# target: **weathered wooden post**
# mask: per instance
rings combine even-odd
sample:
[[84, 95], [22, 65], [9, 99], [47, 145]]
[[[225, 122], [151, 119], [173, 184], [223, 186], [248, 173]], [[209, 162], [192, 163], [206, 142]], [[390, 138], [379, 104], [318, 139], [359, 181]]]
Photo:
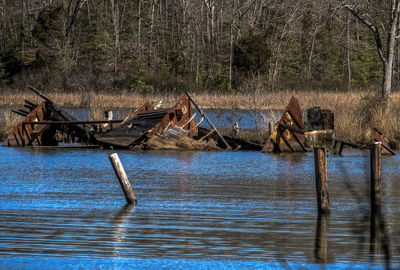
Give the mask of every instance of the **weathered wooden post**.
[[315, 131], [305, 132], [305, 138], [306, 146], [310, 147], [314, 149], [315, 176], [316, 184], [316, 189], [318, 209], [319, 213], [330, 213], [329, 195], [328, 188], [327, 163], [327, 159], [326, 148], [331, 147], [334, 141], [334, 137], [333, 130], [317, 130]]
[[327, 148], [332, 148], [335, 142], [334, 135], [334, 115], [330, 110], [317, 107], [312, 107], [307, 110], [307, 128], [309, 131], [304, 133], [306, 146], [314, 149], [315, 176], [316, 184], [316, 189], [318, 209], [318, 213], [330, 213], [330, 207], [328, 186], [327, 165]]
[[131, 187], [129, 180], [121, 163], [117, 153], [114, 153], [108, 156], [110, 160], [114, 170], [118, 178], [120, 184], [124, 193], [127, 203], [132, 204], [136, 204], [137, 200], [135, 195]]
[[381, 142], [371, 142], [370, 145], [370, 159], [371, 175], [370, 192], [371, 206], [371, 210], [375, 210], [381, 207], [381, 168], [382, 150], [382, 146]]
[[318, 213], [329, 213], [330, 211], [329, 195], [328, 186], [327, 166], [326, 153], [326, 148], [314, 148], [315, 173], [316, 183], [316, 188], [318, 208]]

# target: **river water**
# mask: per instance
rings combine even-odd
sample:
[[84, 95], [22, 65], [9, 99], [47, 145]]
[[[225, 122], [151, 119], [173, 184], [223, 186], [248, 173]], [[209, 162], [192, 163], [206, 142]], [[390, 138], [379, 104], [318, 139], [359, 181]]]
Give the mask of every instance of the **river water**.
[[381, 216], [370, 216], [368, 200], [369, 158], [368, 152], [345, 152], [343, 157], [328, 156], [328, 169], [331, 215], [318, 217], [316, 205], [313, 154], [270, 155], [257, 152], [217, 152], [163, 151], [141, 152], [117, 151], [138, 197], [138, 205], [132, 207], [125, 204], [124, 196], [108, 159], [112, 151], [96, 149], [45, 149], [0, 147], [0, 269], [127, 269], [134, 268], [157, 269], [264, 269], [268, 268], [315, 269], [363, 269], [400, 268], [400, 200], [399, 177], [400, 155], [383, 157], [383, 207]]

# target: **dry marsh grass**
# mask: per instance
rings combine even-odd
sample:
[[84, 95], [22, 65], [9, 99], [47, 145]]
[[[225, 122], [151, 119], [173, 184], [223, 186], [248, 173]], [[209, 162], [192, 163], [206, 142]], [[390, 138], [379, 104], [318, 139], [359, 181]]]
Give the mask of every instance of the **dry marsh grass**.
[[[400, 142], [400, 121], [398, 117], [400, 113], [400, 93], [396, 92], [392, 93], [390, 106], [389, 110], [383, 111], [376, 106], [374, 95], [371, 91], [355, 92], [301, 91], [289, 91], [271, 92], [255, 91], [251, 93], [231, 93], [223, 94], [213, 93], [193, 94], [200, 107], [218, 109], [244, 109], [252, 111], [266, 111], [285, 110], [291, 96], [296, 96], [299, 100], [302, 110], [315, 106], [332, 110], [335, 115], [335, 124], [336, 136], [341, 139], [353, 142], [369, 142], [369, 124], [371, 120], [377, 123], [389, 141]], [[148, 100], [156, 102], [163, 100], [164, 106], [173, 105], [183, 94], [147, 95], [123, 92], [118, 94], [88, 92], [84, 93], [59, 93], [45, 94], [57, 104], [68, 107], [89, 107], [93, 118], [103, 117], [103, 109], [117, 107], [136, 108]], [[0, 95], [0, 106], [12, 107], [21, 106], [25, 99], [38, 103], [43, 100], [30, 91], [13, 93], [7, 92]], [[9, 132], [14, 125], [20, 121], [20, 116], [4, 112], [8, 115], [2, 116], [6, 124], [6, 131]], [[269, 122], [277, 122], [276, 115]]]
[[23, 117], [15, 114], [13, 113], [9, 110], [5, 110], [5, 111], [0, 112], [0, 141], [1, 141], [6, 138], [5, 137], [17, 124], [23, 120]]

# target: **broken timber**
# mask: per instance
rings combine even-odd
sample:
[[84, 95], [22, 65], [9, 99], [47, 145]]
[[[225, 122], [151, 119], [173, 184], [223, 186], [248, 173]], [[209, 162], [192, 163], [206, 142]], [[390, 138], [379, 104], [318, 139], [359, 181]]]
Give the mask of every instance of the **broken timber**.
[[277, 153], [284, 152], [308, 152], [304, 144], [304, 133], [306, 129], [302, 119], [302, 112], [297, 98], [292, 97], [283, 114], [279, 121], [276, 124], [274, 129], [268, 138], [262, 149], [262, 153], [271, 152]]

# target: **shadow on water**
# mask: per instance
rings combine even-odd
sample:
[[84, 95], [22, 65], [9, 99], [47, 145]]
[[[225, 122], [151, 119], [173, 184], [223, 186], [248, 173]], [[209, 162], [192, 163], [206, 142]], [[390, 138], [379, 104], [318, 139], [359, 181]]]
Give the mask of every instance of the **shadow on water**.
[[388, 231], [386, 225], [385, 218], [380, 207], [372, 207], [371, 211], [370, 222], [370, 251], [372, 263], [376, 257], [380, 255], [383, 255], [385, 259], [385, 265], [386, 269], [391, 269], [391, 248], [390, 239], [388, 235]]
[[[392, 269], [391, 260], [391, 248], [390, 239], [386, 225], [384, 213], [383, 214], [381, 206], [376, 206], [371, 204], [369, 187], [370, 188], [369, 164], [369, 160], [364, 163], [364, 185], [369, 188], [365, 188], [365, 194], [361, 195], [353, 185], [350, 180], [348, 169], [341, 163], [339, 163], [339, 168], [342, 174], [344, 180], [343, 182], [346, 188], [354, 199], [356, 199], [358, 211], [362, 215], [360, 224], [364, 224], [364, 226], [353, 228], [354, 235], [365, 235], [369, 230], [369, 246], [370, 262], [374, 263], [378, 257], [382, 256], [384, 257], [385, 269]], [[327, 224], [323, 220], [327, 218], [318, 214], [316, 240], [316, 251], [322, 244], [317, 246], [317, 240], [321, 241], [318, 232], [319, 230], [322, 234]], [[359, 248], [368, 241], [365, 237], [361, 237], [360, 239]], [[320, 258], [316, 254], [316, 258]]]

